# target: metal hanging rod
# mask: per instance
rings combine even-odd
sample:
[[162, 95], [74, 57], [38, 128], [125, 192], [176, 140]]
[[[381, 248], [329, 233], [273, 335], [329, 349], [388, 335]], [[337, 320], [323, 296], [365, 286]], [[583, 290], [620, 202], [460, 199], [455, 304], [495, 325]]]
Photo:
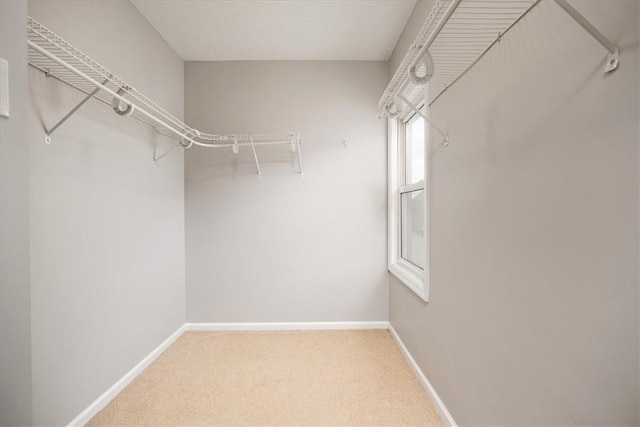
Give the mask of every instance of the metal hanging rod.
[[240, 146], [251, 146], [259, 173], [260, 171], [256, 147], [264, 145], [289, 145], [293, 152], [297, 151], [301, 176], [302, 166], [300, 147], [301, 141], [298, 133], [259, 133], [223, 135], [204, 133], [192, 128], [148, 98], [35, 20], [27, 17], [28, 38], [27, 43], [29, 48], [28, 57], [30, 66], [42, 72], [48, 77], [52, 77], [82, 92], [86, 96], [54, 125], [45, 131], [45, 143], [51, 144], [51, 135], [90, 99], [95, 99], [112, 107], [117, 114], [131, 117], [150, 126], [158, 133], [178, 141], [177, 145], [161, 155], [154, 155], [153, 160], [154, 165], [161, 159], [180, 147], [187, 149], [194, 145], [210, 148], [231, 148], [236, 155]]

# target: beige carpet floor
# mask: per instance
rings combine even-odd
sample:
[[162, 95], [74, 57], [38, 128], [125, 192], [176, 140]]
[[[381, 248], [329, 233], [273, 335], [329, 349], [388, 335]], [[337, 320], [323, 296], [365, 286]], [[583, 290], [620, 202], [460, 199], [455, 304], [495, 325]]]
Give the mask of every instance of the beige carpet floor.
[[246, 332], [187, 332], [89, 422], [89, 426], [112, 425], [311, 425], [333, 426], [340, 425], [444, 425], [428, 397], [404, 359], [387, 330], [353, 330], [345, 331]]

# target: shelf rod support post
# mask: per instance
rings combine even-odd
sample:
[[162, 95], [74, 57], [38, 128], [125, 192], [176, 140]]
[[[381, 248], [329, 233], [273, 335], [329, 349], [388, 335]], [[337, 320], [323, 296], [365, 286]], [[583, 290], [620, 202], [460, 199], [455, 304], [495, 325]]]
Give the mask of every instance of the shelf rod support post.
[[154, 152], [153, 165], [155, 167], [156, 167], [158, 161], [166, 156], [181, 146], [180, 142], [179, 142], [176, 144], [170, 149], [164, 153], [156, 157]]
[[261, 176], [261, 172], [257, 155], [255, 148], [254, 140], [253, 139], [253, 135], [250, 136], [250, 141], [254, 157], [256, 165], [258, 175]]
[[608, 50], [609, 54], [607, 58], [607, 62], [605, 68], [605, 73], [613, 71], [618, 67], [619, 61], [619, 47], [611, 41], [604, 35], [581, 14], [572, 6], [568, 2], [567, 0], [555, 0], [556, 3], [572, 18], [581, 26], [603, 46]]
[[424, 119], [426, 123], [444, 138], [444, 145], [447, 146], [449, 145], [449, 140], [448, 135], [441, 130], [441, 129], [434, 125], [432, 121], [418, 108], [414, 104], [401, 94], [399, 94], [400, 99], [404, 102], [414, 111]]
[[304, 178], [303, 166], [302, 162], [301, 149], [301, 138], [299, 134], [295, 136], [296, 140], [297, 150], [299, 163], [300, 171], [300, 176]]
[[[96, 95], [100, 91], [100, 87], [97, 87], [91, 92], [73, 108], [63, 117], [50, 129], [45, 129], [45, 143], [49, 145], [51, 144], [51, 136], [56, 129], [60, 126], [67, 120], [88, 101]], [[104, 85], [110, 80], [106, 79], [101, 83]]]

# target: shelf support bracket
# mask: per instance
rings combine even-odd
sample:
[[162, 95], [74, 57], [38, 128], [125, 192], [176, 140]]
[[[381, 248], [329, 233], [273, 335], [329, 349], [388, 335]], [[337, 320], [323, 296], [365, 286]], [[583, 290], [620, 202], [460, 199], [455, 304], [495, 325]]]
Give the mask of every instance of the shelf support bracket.
[[253, 139], [253, 135], [251, 135], [250, 138], [251, 145], [255, 161], [258, 175], [261, 177], [261, 172], [258, 160], [257, 154], [255, 148], [254, 140]]
[[416, 106], [404, 96], [401, 94], [399, 94], [400, 99], [410, 107], [414, 111], [424, 119], [427, 124], [438, 133], [442, 136], [444, 140], [443, 142], [445, 146], [449, 146], [449, 139], [448, 135], [439, 128], [433, 124], [431, 120]]
[[304, 177], [301, 152], [301, 138], [299, 134], [294, 138], [296, 138], [295, 143], [296, 141], [298, 157], [300, 170], [300, 174], [301, 178]]
[[[45, 142], [47, 145], [51, 145], [51, 136], [56, 129], [60, 126], [67, 120], [78, 110], [89, 100], [95, 96], [101, 89], [97, 87], [91, 92], [82, 100], [68, 113], [62, 118], [50, 129], [45, 129]], [[106, 79], [102, 83], [103, 86], [110, 80]]]
[[613, 71], [618, 68], [619, 60], [619, 47], [612, 42], [595, 27], [566, 0], [555, 0], [556, 3], [572, 18], [600, 43], [609, 53], [607, 57], [607, 61], [605, 67], [605, 73]]
[[179, 142], [170, 149], [164, 153], [158, 156], [154, 155], [156, 154], [154, 153], [153, 163], [153, 167], [157, 167], [157, 162], [178, 148], [182, 146], [183, 145]]

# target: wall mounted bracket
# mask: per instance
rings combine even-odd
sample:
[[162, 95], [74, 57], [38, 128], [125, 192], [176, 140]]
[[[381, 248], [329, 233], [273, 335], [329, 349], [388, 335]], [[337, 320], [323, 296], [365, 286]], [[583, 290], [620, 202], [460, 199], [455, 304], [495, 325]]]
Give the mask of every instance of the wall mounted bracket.
[[556, 3], [572, 18], [581, 26], [603, 46], [609, 51], [605, 68], [605, 73], [613, 71], [618, 67], [619, 61], [619, 47], [611, 41], [605, 36], [582, 15], [575, 8], [569, 4], [567, 0], [555, 0]]
[[427, 124], [438, 133], [443, 137], [443, 144], [448, 147], [449, 144], [449, 139], [448, 135], [439, 128], [433, 124], [433, 122], [416, 106], [404, 96], [402, 94], [398, 94], [399, 98], [405, 103], [413, 110], [424, 119]]
[[258, 176], [262, 176], [257, 155], [255, 148], [255, 144], [253, 138], [253, 136], [250, 136], [250, 143], [252, 150], [256, 166]]
[[303, 167], [302, 163], [301, 146], [301, 137], [298, 133], [298, 135], [296, 135], [296, 141], [298, 158], [300, 170], [300, 178], [304, 177]]
[[176, 144], [170, 149], [162, 154], [156, 156], [154, 152], [153, 163], [153, 167], [157, 167], [157, 162], [178, 148], [184, 146], [179, 142]]
[[[51, 145], [51, 136], [56, 129], [60, 126], [67, 120], [77, 111], [88, 101], [92, 98], [100, 91], [100, 87], [96, 87], [95, 89], [79, 102], [76, 106], [72, 108], [70, 112], [63, 117], [53, 126], [49, 129], [45, 129], [45, 142], [47, 145]], [[106, 79], [102, 83], [104, 86], [110, 79]]]

